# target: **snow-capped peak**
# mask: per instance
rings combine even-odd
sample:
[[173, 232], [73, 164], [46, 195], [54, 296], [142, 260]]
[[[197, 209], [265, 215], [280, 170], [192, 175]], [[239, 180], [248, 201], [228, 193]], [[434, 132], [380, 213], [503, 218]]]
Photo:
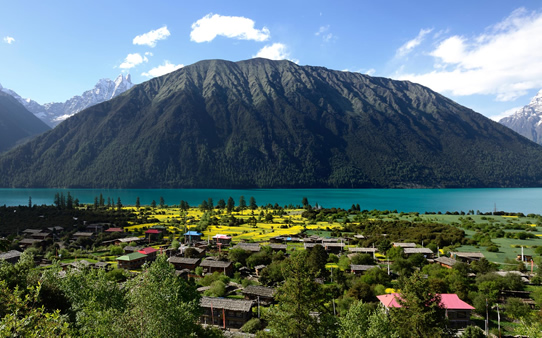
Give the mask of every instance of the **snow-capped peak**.
[[111, 99], [133, 87], [129, 73], [125, 78], [121, 73], [113, 82], [111, 79], [100, 79], [92, 89], [85, 91], [82, 95], [73, 97], [67, 101], [62, 103], [48, 103], [41, 105], [30, 99], [24, 99], [10, 89], [4, 88], [0, 85], [0, 90], [11, 95], [20, 102], [20, 103], [50, 126], [53, 127], [67, 118], [86, 108]]
[[537, 143], [542, 144], [542, 90], [540, 90], [531, 100], [529, 104], [515, 111], [512, 115], [503, 118], [498, 122], [505, 126], [506, 126], [520, 134]]

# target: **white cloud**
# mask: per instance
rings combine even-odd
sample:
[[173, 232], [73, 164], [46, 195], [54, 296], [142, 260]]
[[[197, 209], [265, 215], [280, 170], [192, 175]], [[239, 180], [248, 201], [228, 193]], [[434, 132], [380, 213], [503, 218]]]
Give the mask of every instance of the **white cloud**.
[[372, 68], [368, 70], [365, 72], [365, 73], [370, 76], [374, 75], [376, 71], [376, 70]]
[[7, 36], [3, 38], [3, 41], [8, 44], [12, 44], [15, 40], [13, 37]]
[[163, 64], [157, 67], [153, 68], [147, 72], [142, 73], [141, 75], [147, 77], [151, 78], [152, 77], [158, 77], [169, 73], [179, 69], [183, 67], [185, 65], [180, 64], [176, 65], [171, 63], [167, 60], [165, 60]]
[[260, 49], [256, 55], [253, 55], [253, 58], [258, 57], [274, 60], [289, 60], [293, 62], [298, 63], [299, 61], [294, 59], [290, 59], [290, 54], [286, 45], [281, 43], [273, 43], [275, 44], [265, 46], [261, 49]]
[[405, 73], [401, 70], [393, 77], [423, 84], [439, 92], [446, 92], [458, 96], [464, 96], [476, 94], [493, 95], [499, 101], [512, 101], [526, 94], [531, 89], [541, 89], [542, 82], [542, 12], [528, 12], [523, 9], [517, 9], [509, 17], [493, 26], [487, 28], [485, 33], [475, 36], [452, 36], [441, 41], [429, 55], [434, 58], [434, 69], [425, 73]]
[[144, 62], [148, 62], [148, 58], [146, 56], [142, 56], [138, 53], [134, 53], [132, 54], [128, 54], [124, 61], [119, 67], [119, 68], [124, 69], [129, 69], [134, 67]]
[[424, 39], [424, 37], [432, 31], [432, 29], [421, 29], [417, 36], [413, 39], [409, 41], [404, 44], [398, 49], [396, 53], [396, 57], [402, 57], [406, 55], [411, 52], [414, 48], [421, 44]]
[[497, 122], [501, 120], [501, 119], [512, 115], [520, 109], [522, 108], [521, 106], [519, 107], [517, 107], [509, 109], [497, 115], [489, 116], [489, 118]]
[[157, 41], [165, 39], [170, 36], [170, 33], [166, 26], [156, 30], [151, 30], [150, 32], [140, 35], [136, 36], [133, 40], [133, 45], [146, 45], [152, 48], [156, 46]]
[[210, 13], [192, 24], [192, 30], [190, 34], [191, 41], [194, 41], [198, 43], [211, 41], [218, 36], [224, 36], [230, 38], [234, 38], [242, 40], [267, 41], [270, 36], [270, 31], [265, 27], [259, 30], [254, 28], [255, 22], [252, 20], [244, 17], [224, 16]]
[[327, 26], [321, 26], [317, 32], [314, 34], [317, 36], [321, 36], [323, 41], [326, 42], [332, 41], [331, 40], [336, 37], [332, 34], [333, 33], [328, 32], [330, 28], [330, 25], [325, 25]]

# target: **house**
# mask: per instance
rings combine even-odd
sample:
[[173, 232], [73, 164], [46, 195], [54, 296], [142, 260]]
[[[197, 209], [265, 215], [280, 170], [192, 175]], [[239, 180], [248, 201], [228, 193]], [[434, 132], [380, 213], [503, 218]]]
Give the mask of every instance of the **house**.
[[432, 250], [428, 248], [413, 248], [407, 247], [405, 248], [404, 249], [404, 254], [407, 256], [415, 254], [422, 254], [425, 258], [432, 259], [434, 256], [434, 254]]
[[141, 248], [142, 247], [130, 246], [128, 245], [123, 248], [124, 252], [127, 254], [139, 251]]
[[457, 262], [455, 259], [443, 256], [436, 258], [434, 261], [439, 264], [443, 267], [451, 269]]
[[96, 235], [92, 232], [77, 232], [73, 234], [72, 237], [73, 240], [77, 240], [81, 238], [91, 239]]
[[455, 260], [463, 262], [470, 263], [473, 261], [477, 261], [484, 257], [484, 255], [480, 252], [450, 252], [450, 257], [455, 259]]
[[318, 245], [322, 246], [327, 252], [334, 253], [340, 253], [344, 250], [345, 244], [343, 243], [322, 243], [324, 244], [318, 243], [304, 243], [305, 250], [306, 249], [310, 249]]
[[162, 232], [161, 230], [155, 229], [149, 229], [145, 231], [145, 234], [149, 237], [146, 237], [150, 240], [154, 240], [158, 239]]
[[107, 262], [96, 262], [94, 265], [94, 267], [98, 269], [102, 269], [107, 271], [111, 269], [111, 264]]
[[231, 241], [232, 241], [232, 237], [226, 235], [220, 234], [218, 234], [212, 237], [216, 244], [219, 245], [226, 246], [230, 245]]
[[374, 268], [380, 268], [376, 265], [350, 265], [350, 270], [353, 274], [357, 275], [361, 275], [367, 271]]
[[133, 269], [140, 268], [146, 261], [147, 255], [143, 254], [139, 252], [136, 252], [129, 254], [116, 258], [118, 265], [119, 268], [129, 269]]
[[258, 252], [261, 250], [260, 244], [258, 243], [239, 243], [232, 248], [234, 249], [242, 249], [253, 253]]
[[378, 248], [364, 247], [352, 247], [347, 250], [351, 253], [369, 254], [373, 255], [378, 252]]
[[263, 305], [271, 305], [274, 301], [274, 294], [276, 293], [276, 289], [268, 287], [262, 286], [248, 285], [250, 286], [245, 287], [242, 292], [246, 300], [252, 300], [258, 302]]
[[416, 248], [416, 244], [414, 243], [406, 243], [394, 242], [393, 245], [394, 247], [409, 248]]
[[270, 244], [269, 247], [274, 251], [283, 251], [285, 254], [287, 250], [287, 245], [285, 244]]
[[154, 248], [150, 247], [146, 247], [148, 248], [145, 248], [138, 250], [138, 252], [147, 256], [146, 261], [153, 261], [156, 259], [158, 250]]
[[0, 253], [0, 261], [5, 261], [14, 264], [18, 262], [22, 253], [16, 250], [12, 250], [4, 253]]
[[189, 243], [194, 242], [201, 241], [201, 238], [202, 234], [196, 231], [187, 231], [184, 235], [185, 239], [185, 243]]
[[246, 322], [252, 318], [252, 308], [254, 304], [253, 302], [248, 300], [230, 299], [224, 298], [202, 297], [200, 301], [200, 305], [204, 311], [200, 319], [200, 323], [208, 325], [216, 325], [226, 329], [230, 328], [237, 329], [241, 328]]
[[26, 248], [35, 244], [39, 244], [43, 245], [44, 241], [40, 239], [26, 238], [24, 238], [18, 242], [18, 245], [22, 248]]
[[104, 227], [107, 226], [111, 226], [111, 224], [109, 223], [94, 223], [87, 226], [86, 225], [86, 230], [91, 232], [100, 233], [104, 231]]
[[111, 233], [120, 233], [124, 232], [123, 228], [113, 227], [109, 228], [104, 232]]
[[[462, 300], [455, 294], [437, 294], [441, 299], [440, 306], [446, 310], [446, 315], [452, 328], [464, 328], [470, 324], [471, 313], [475, 308]], [[387, 311], [390, 308], [400, 308], [401, 304], [397, 300], [401, 296], [397, 293], [390, 294], [376, 296], [385, 307]]]
[[182, 246], [179, 248], [182, 255], [187, 256], [187, 252], [192, 258], [197, 257], [202, 258], [206, 256], [206, 248], [200, 247], [190, 247]]
[[64, 228], [60, 226], [56, 226], [52, 227], [48, 227], [47, 229], [52, 233], [58, 233], [56, 234], [60, 233], [64, 231]]
[[127, 237], [125, 238], [120, 238], [115, 240], [115, 244], [118, 245], [124, 243], [132, 243], [130, 242], [138, 243], [144, 239], [142, 239], [138, 237]]
[[32, 234], [41, 232], [43, 230], [39, 229], [26, 229], [22, 231], [22, 232], [25, 237], [30, 237]]
[[233, 266], [232, 262], [228, 261], [219, 261], [210, 259], [206, 259], [202, 261], [201, 261], [200, 265], [204, 270], [204, 272], [209, 273], [219, 272], [223, 273], [228, 276], [231, 276], [233, 273]]
[[191, 271], [194, 271], [199, 264], [200, 262], [200, 258], [194, 258], [174, 257], [169, 257], [168, 262], [174, 266], [176, 270], [180, 270], [187, 269]]
[[47, 231], [42, 231], [40, 232], [36, 232], [31, 234], [30, 237], [36, 239], [46, 240], [47, 239], [52, 238], [52, 233], [51, 233]]

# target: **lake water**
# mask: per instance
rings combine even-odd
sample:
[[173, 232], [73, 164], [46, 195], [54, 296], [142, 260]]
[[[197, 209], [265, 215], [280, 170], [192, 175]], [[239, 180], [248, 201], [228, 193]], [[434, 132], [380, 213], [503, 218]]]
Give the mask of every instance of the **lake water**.
[[33, 205], [53, 204], [55, 194], [62, 192], [66, 196], [68, 192], [82, 203], [93, 203], [95, 196], [102, 194], [106, 201], [109, 196], [115, 204], [119, 196], [124, 205], [134, 205], [138, 196], [142, 205], [150, 205], [153, 199], [159, 204], [160, 196], [164, 198], [166, 204], [173, 205], [185, 200], [192, 206], [196, 206], [211, 196], [216, 206], [218, 199], [227, 200], [231, 195], [237, 206], [240, 196], [244, 196], [247, 205], [251, 196], [255, 198], [258, 205], [272, 204], [287, 205], [301, 205], [302, 197], [307, 197], [311, 205], [319, 204], [324, 207], [338, 207], [348, 209], [353, 204], [359, 204], [362, 209], [394, 210], [406, 212], [437, 212], [478, 210], [482, 212], [491, 212], [495, 208], [500, 211], [542, 214], [542, 188], [500, 188], [496, 189], [259, 189], [237, 190], [193, 189], [113, 189], [109, 190], [91, 189], [0, 189], [0, 205], [14, 206], [19, 205], [27, 205], [31, 196]]

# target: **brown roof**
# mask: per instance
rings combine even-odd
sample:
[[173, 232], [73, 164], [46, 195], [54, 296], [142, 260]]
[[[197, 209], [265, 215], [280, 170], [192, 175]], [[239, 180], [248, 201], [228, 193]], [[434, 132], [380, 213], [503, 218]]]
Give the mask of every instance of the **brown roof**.
[[450, 252], [450, 254], [452, 257], [456, 256], [458, 257], [471, 258], [484, 258], [484, 255], [480, 252]]
[[4, 253], [0, 253], [0, 260], [7, 260], [16, 257], [20, 257], [22, 253], [18, 251], [14, 250], [12, 250]]
[[72, 235], [75, 237], [91, 237], [95, 235], [94, 233], [90, 232], [77, 232]]
[[350, 268], [353, 271], [365, 271], [369, 270], [373, 268], [380, 268], [376, 265], [351, 265]]
[[287, 245], [285, 244], [270, 244], [269, 247], [274, 250], [285, 250], [287, 249]]
[[220, 261], [205, 259], [207, 260], [203, 260], [200, 264], [200, 266], [205, 267], [225, 268], [228, 268], [232, 263], [229, 261]]
[[253, 305], [253, 301], [246, 300], [232, 299], [222, 298], [206, 297], [202, 297], [200, 301], [200, 305], [204, 308], [223, 309], [233, 311], [238, 311], [247, 312], [251, 311]]
[[238, 243], [237, 245], [232, 248], [237, 249], [242, 249], [247, 251], [258, 252], [259, 252], [261, 248], [259, 243]]
[[437, 258], [433, 261], [437, 261], [436, 262], [450, 266], [452, 266], [456, 264], [457, 262], [456, 260], [448, 257], [442, 256]]
[[25, 244], [32, 245], [34, 243], [40, 243], [44, 241], [40, 239], [25, 238], [20, 241], [19, 240], [19, 244]]
[[274, 288], [267, 287], [263, 286], [255, 286], [251, 285], [246, 287], [245, 287], [242, 293], [246, 295], [250, 295], [266, 297], [270, 298], [273, 297], [276, 291]]
[[176, 264], [190, 264], [190, 265], [198, 263], [200, 259], [198, 258], [193, 258], [175, 257], [170, 257], [168, 260], [169, 263]]
[[408, 248], [415, 248], [416, 246], [416, 244], [414, 243], [403, 243], [395, 242], [394, 241], [393, 246], [397, 247]]
[[410, 248], [406, 247], [408, 248], [404, 248], [404, 253], [407, 254], [413, 254], [417, 253], [426, 254], [433, 254], [433, 252], [431, 249], [427, 248]]
[[378, 252], [378, 249], [376, 248], [364, 247], [366, 248], [358, 247], [350, 247], [352, 248], [348, 248], [349, 253], [350, 252], [357, 253], [369, 253]]

